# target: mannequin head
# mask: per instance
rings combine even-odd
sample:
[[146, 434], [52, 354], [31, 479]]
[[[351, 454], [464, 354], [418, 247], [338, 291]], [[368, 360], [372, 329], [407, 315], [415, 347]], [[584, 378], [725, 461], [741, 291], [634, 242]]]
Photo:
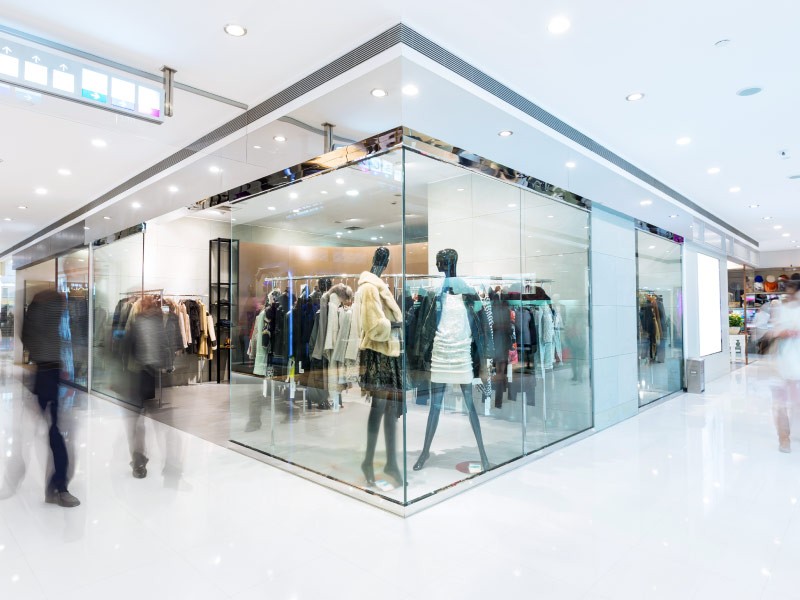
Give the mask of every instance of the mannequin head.
[[323, 293], [330, 289], [332, 285], [332, 281], [330, 277], [323, 277], [318, 279], [318, 284], [319, 290]]
[[372, 266], [370, 272], [377, 276], [380, 276], [388, 265], [390, 253], [388, 248], [384, 247], [380, 247], [376, 249], [373, 259]]
[[438, 252], [436, 256], [436, 264], [437, 270], [443, 273], [448, 277], [455, 277], [457, 268], [458, 254], [456, 250], [452, 249], [443, 249]]

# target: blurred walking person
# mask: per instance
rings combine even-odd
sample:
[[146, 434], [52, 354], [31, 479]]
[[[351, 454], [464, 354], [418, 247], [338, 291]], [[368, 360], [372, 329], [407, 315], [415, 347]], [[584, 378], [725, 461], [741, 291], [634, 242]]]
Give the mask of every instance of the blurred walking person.
[[36, 364], [35, 382], [33, 392], [37, 397], [41, 413], [46, 420], [49, 407], [49, 442], [52, 455], [52, 473], [46, 487], [45, 502], [65, 507], [77, 507], [81, 502], [68, 491], [68, 477], [69, 461], [66, 443], [62, 434], [58, 427], [59, 409], [59, 387], [61, 364], [61, 344], [60, 327], [62, 316], [66, 309], [66, 298], [54, 290], [46, 290], [36, 294], [27, 310], [23, 323], [22, 342], [29, 352], [30, 360]]
[[773, 310], [774, 327], [765, 335], [775, 355], [775, 365], [782, 382], [773, 387], [773, 414], [779, 441], [779, 451], [786, 453], [791, 452], [790, 435], [790, 413], [800, 398], [800, 300], [797, 281], [790, 281], [786, 290], [791, 294], [778, 310]]

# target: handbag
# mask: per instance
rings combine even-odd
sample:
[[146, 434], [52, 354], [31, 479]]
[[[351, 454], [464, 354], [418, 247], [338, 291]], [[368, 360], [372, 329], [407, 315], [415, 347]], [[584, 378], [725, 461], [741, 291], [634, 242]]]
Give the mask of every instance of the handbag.
[[508, 353], [508, 362], [511, 364], [517, 364], [519, 361], [519, 356], [516, 343], [513, 343], [511, 348]]

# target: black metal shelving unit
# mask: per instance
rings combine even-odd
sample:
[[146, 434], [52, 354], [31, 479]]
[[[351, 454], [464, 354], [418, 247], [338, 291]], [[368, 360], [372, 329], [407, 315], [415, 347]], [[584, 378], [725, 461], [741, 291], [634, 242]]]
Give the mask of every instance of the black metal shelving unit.
[[236, 304], [238, 297], [237, 284], [231, 275], [239, 268], [234, 264], [234, 257], [238, 256], [238, 241], [224, 238], [210, 239], [209, 272], [209, 294], [210, 310], [214, 320], [218, 348], [214, 360], [209, 362], [209, 379], [218, 383], [230, 381], [231, 350], [232, 346], [231, 324], [236, 311]]

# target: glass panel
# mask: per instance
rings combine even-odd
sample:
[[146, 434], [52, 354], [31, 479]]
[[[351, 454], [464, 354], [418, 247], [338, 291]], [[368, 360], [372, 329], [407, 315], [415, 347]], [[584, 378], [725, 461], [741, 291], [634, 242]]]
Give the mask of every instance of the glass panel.
[[639, 404], [642, 406], [682, 389], [683, 350], [682, 339], [682, 263], [681, 246], [664, 238], [637, 230], [638, 337], [639, 379]]
[[68, 309], [62, 322], [62, 380], [86, 389], [88, 382], [88, 366], [89, 306], [89, 249], [84, 248], [57, 259], [57, 289], [65, 295]]
[[526, 354], [525, 367], [515, 373], [528, 388], [527, 402], [526, 452], [532, 452], [591, 427], [593, 422], [589, 346], [589, 213], [527, 191], [523, 195], [523, 270], [525, 279], [521, 307], [514, 307], [524, 324], [530, 319], [531, 347]]
[[[367, 488], [398, 503], [403, 503], [402, 402], [400, 340], [402, 329], [402, 154], [397, 150], [338, 171], [314, 177], [234, 205], [233, 258], [237, 316], [232, 332], [231, 441], [359, 488]], [[361, 335], [354, 335], [359, 321], [369, 345], [359, 353]], [[388, 257], [373, 265], [379, 246], [388, 250]], [[370, 293], [362, 308], [354, 296]], [[374, 266], [375, 274], [363, 275]]]
[[141, 408], [142, 404], [138, 387], [143, 384], [130, 367], [130, 316], [133, 303], [142, 296], [143, 288], [142, 281], [143, 265], [143, 234], [135, 234], [110, 244], [93, 248], [93, 277], [92, 288], [94, 312], [92, 390]]
[[744, 266], [728, 261], [728, 302], [730, 355], [732, 363], [747, 363], [747, 344], [745, 334], [746, 330], [745, 323], [745, 271]]
[[15, 340], [15, 301], [16, 295], [15, 272], [12, 267], [12, 260], [0, 261], [0, 381], [4, 385], [11, 379], [14, 360]]
[[[772, 308], [770, 302], [765, 302], [759, 291], [758, 298], [755, 291], [756, 285], [756, 272], [754, 268], [744, 267], [744, 293], [741, 304], [743, 309], [747, 334], [747, 362], [758, 361], [762, 356], [761, 347], [759, 343], [772, 325]], [[763, 291], [763, 282], [759, 282], [759, 286]]]
[[[51, 259], [33, 266], [16, 271], [16, 277], [17, 289], [22, 291], [22, 316], [23, 318], [34, 296], [41, 291], [55, 289], [55, 259]], [[15, 359], [27, 363], [29, 358], [26, 348], [20, 344], [23, 347], [15, 349]], [[17, 325], [17, 335], [21, 337], [21, 328], [23, 321], [19, 321]]]

